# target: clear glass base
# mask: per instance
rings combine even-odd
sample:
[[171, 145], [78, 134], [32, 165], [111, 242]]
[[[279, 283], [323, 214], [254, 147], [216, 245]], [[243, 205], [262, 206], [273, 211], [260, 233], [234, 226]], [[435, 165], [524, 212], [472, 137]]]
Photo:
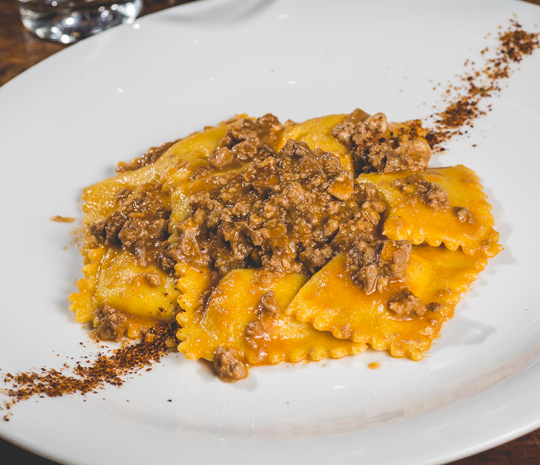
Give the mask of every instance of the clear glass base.
[[90, 1], [86, 0], [19, 0], [19, 8], [22, 22], [27, 29], [42, 39], [68, 44], [123, 23], [132, 23], [140, 12], [142, 5], [142, 0], [115, 1], [109, 0]]

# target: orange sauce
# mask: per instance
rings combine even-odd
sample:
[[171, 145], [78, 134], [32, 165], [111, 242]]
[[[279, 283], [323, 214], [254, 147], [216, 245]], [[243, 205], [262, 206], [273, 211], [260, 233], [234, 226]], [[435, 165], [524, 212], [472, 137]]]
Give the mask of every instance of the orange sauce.
[[60, 223], [72, 223], [77, 219], [70, 217], [65, 217], [58, 215], [55, 216], [50, 218], [51, 220], [52, 221]]

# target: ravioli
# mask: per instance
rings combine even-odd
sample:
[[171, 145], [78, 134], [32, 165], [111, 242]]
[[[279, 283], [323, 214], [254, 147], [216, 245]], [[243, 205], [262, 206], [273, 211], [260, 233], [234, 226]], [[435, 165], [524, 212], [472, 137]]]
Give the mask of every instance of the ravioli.
[[111, 178], [93, 185], [84, 190], [82, 198], [84, 203], [83, 210], [86, 215], [85, 223], [90, 224], [103, 219], [114, 211], [119, 206], [116, 197], [119, 192], [124, 189], [135, 189], [147, 183], [163, 183], [170, 176], [174, 177], [175, 185], [189, 177], [189, 173], [199, 166], [201, 160], [206, 160], [211, 152], [218, 146], [220, 140], [225, 136], [227, 129], [227, 124], [222, 124], [216, 127], [208, 129], [202, 132], [195, 133], [175, 143], [155, 162], [134, 171], [122, 172]]
[[248, 365], [274, 364], [286, 361], [296, 362], [308, 359], [313, 360], [320, 360], [324, 358], [340, 358], [346, 355], [359, 353], [365, 349], [366, 345], [336, 339], [329, 333], [315, 330], [311, 325], [299, 322], [280, 311], [274, 315], [270, 315], [260, 310], [259, 306], [264, 295], [272, 290], [282, 309], [288, 305], [307, 280], [307, 276], [301, 274], [271, 275], [261, 270], [241, 269], [231, 271], [222, 279], [209, 296], [207, 302], [201, 305], [198, 300], [202, 290], [207, 288], [209, 281], [208, 274], [202, 271], [191, 268], [184, 270], [178, 287], [187, 291], [179, 300], [180, 306], [184, 311], [178, 314], [178, 322], [182, 327], [176, 336], [182, 341], [178, 348], [187, 358], [195, 360], [200, 358], [213, 361], [216, 350], [220, 348], [235, 350], [242, 354]]
[[[78, 322], [87, 322], [94, 321], [97, 326], [95, 315], [101, 306], [107, 304], [131, 317], [130, 321], [146, 319], [145, 326], [153, 326], [157, 321], [174, 319], [178, 292], [174, 288], [174, 278], [167, 276], [155, 266], [139, 266], [134, 257], [127, 252], [120, 253], [114, 247], [104, 246], [96, 247], [95, 241], [87, 229], [81, 251], [85, 265], [83, 269], [84, 278], [77, 282], [78, 292], [70, 295], [71, 308]], [[232, 120], [201, 132], [195, 133], [175, 143], [155, 162], [133, 171], [122, 172], [115, 176], [85, 189], [83, 193], [83, 210], [86, 215], [83, 221], [89, 226], [104, 219], [120, 207], [118, 195], [122, 190], [133, 191], [129, 195], [134, 196], [147, 184], [152, 182], [163, 186], [161, 190], [168, 208], [173, 208], [172, 201], [180, 202], [174, 195], [196, 169], [205, 164], [208, 157], [218, 146], [220, 141], [225, 135]], [[139, 277], [148, 273], [157, 273], [161, 278], [163, 289], [155, 289], [144, 284]], [[127, 335], [136, 336], [138, 332], [128, 331]], [[168, 294], [157, 299], [160, 294]]]
[[[443, 322], [451, 317], [461, 294], [466, 291], [487, 263], [487, 259], [482, 253], [471, 257], [460, 251], [451, 251], [443, 247], [415, 246], [412, 250], [406, 272], [406, 279], [393, 281], [383, 290], [367, 294], [354, 280], [346, 269], [344, 255], [338, 255], [310, 279], [301, 289], [286, 310], [287, 314], [303, 322], [312, 323], [317, 330], [331, 332], [336, 338], [348, 339], [361, 344], [368, 344], [376, 350], [387, 350], [392, 356], [399, 357], [407, 356], [414, 360], [420, 360], [440, 331]], [[425, 305], [436, 303], [441, 304], [438, 311], [428, 310], [423, 316], [404, 320], [399, 318], [388, 309], [388, 304], [392, 296], [407, 288]]]
[[[86, 233], [82, 247], [84, 277], [77, 282], [78, 291], [69, 297], [77, 322], [93, 323], [98, 339], [118, 340], [125, 336], [136, 338], [152, 326], [177, 323], [178, 349], [190, 360], [205, 359], [213, 363], [219, 377], [231, 382], [245, 377], [250, 366], [342, 357], [361, 353], [368, 347], [420, 361], [438, 336], [443, 322], [451, 318], [459, 301], [491, 257], [502, 250], [489, 203], [475, 172], [461, 165], [444, 168], [425, 168], [431, 155], [420, 120], [390, 124], [381, 113], [372, 116], [357, 109], [349, 115], [329, 115], [297, 123], [281, 123], [271, 114], [257, 119], [242, 115], [163, 147], [159, 157], [134, 160], [125, 171], [83, 190]], [[442, 202], [439, 209], [430, 204], [432, 194]]]
[[125, 251], [121, 251], [100, 247], [89, 251], [88, 258], [89, 263], [83, 268], [84, 278], [78, 281], [77, 285], [79, 292], [70, 295], [71, 309], [75, 314], [76, 320], [81, 323], [94, 322], [98, 325], [100, 321], [95, 321], [96, 311], [106, 305], [122, 313], [127, 317], [125, 330], [128, 337], [138, 337], [142, 328], [149, 328], [161, 322], [171, 321], [175, 318], [177, 305], [178, 293], [176, 286], [176, 279], [166, 274], [156, 266], [148, 266], [142, 267], [137, 264], [134, 256]]
[[[357, 183], [373, 183], [384, 196], [387, 203], [387, 215], [384, 222], [383, 234], [391, 240], [407, 240], [417, 245], [424, 243], [436, 247], [443, 243], [449, 250], [457, 250], [460, 246], [466, 254], [472, 255], [480, 250], [489, 257], [495, 256], [501, 249], [498, 232], [494, 230], [494, 222], [491, 205], [487, 201], [487, 197], [475, 172], [461, 164], [453, 167], [437, 168], [429, 168], [419, 174], [424, 179], [441, 187], [448, 196], [451, 208], [437, 211], [417, 200], [414, 195], [406, 195], [395, 184], [395, 180], [407, 178], [412, 172], [400, 172], [388, 174], [371, 173], [358, 176]], [[464, 223], [459, 220], [455, 210], [467, 207], [472, 217], [472, 221]]]
[[84, 256], [84, 265], [82, 269], [84, 277], [76, 282], [78, 292], [70, 294], [69, 299], [71, 304], [70, 309], [74, 312], [76, 321], [80, 323], [87, 323], [92, 321], [97, 305], [94, 299], [99, 279], [100, 265], [103, 258], [106, 252], [106, 248], [102, 246], [89, 250]]

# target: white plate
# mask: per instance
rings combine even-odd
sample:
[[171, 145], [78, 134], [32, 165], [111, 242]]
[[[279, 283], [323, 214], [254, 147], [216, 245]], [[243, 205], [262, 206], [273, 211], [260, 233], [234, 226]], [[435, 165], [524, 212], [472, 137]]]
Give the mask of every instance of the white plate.
[[[431, 81], [444, 83], [463, 70], [463, 61], [477, 58], [486, 44], [494, 45], [493, 33], [515, 13], [527, 30], [538, 30], [540, 9], [517, 1], [408, 1], [258, 1], [222, 0], [191, 4], [152, 15], [130, 26], [119, 27], [67, 49], [35, 67], [0, 89], [1, 218], [0, 241], [2, 249], [0, 351], [2, 372], [57, 366], [98, 350], [91, 342], [85, 350], [78, 342], [87, 342], [86, 329], [74, 322], [66, 300], [80, 274], [81, 260], [75, 247], [68, 248], [71, 226], [50, 222], [51, 215], [80, 216], [80, 189], [113, 174], [115, 163], [141, 154], [148, 147], [173, 139], [244, 111], [256, 116], [271, 111], [283, 119], [299, 120], [334, 112], [348, 112], [359, 106], [370, 112], [385, 111], [392, 121], [426, 116], [441, 96]], [[233, 385], [220, 383], [204, 365], [173, 355], [154, 370], [135, 377], [121, 389], [109, 388], [94, 395], [26, 401], [15, 406], [10, 423], [0, 421], [0, 436], [54, 460], [71, 464], [170, 463], [273, 464], [277, 461], [310, 463], [433, 464], [456, 459], [503, 443], [540, 426], [540, 331], [538, 269], [540, 249], [535, 243], [540, 226], [537, 201], [540, 196], [538, 142], [540, 127], [540, 55], [525, 60], [493, 105], [493, 111], [470, 131], [470, 138], [452, 142], [446, 155], [433, 157], [436, 165], [463, 163], [477, 171], [488, 191], [505, 251], [491, 261], [423, 362], [416, 363], [372, 351], [344, 360], [253, 369], [247, 381]], [[383, 367], [370, 371], [366, 365], [377, 360]]]

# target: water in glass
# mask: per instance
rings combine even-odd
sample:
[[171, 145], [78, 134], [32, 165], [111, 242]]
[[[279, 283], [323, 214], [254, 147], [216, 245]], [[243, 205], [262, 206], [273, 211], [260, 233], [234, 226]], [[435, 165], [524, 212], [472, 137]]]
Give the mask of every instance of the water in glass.
[[41, 38], [64, 43], [71, 43], [119, 24], [132, 22], [138, 15], [142, 6], [142, 0], [19, 0], [19, 8], [23, 24], [29, 30]]

